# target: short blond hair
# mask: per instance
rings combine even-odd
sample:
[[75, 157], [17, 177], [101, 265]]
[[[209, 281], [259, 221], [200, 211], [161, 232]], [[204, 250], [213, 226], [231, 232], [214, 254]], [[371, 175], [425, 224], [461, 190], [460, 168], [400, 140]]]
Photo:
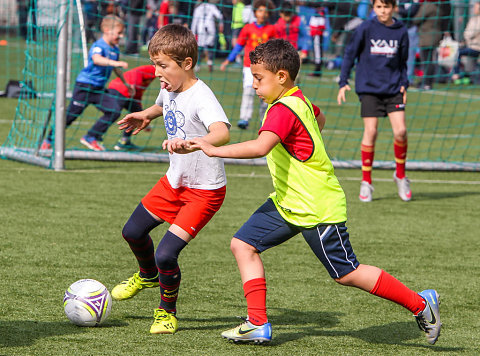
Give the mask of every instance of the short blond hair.
[[102, 20], [100, 27], [102, 32], [107, 32], [105, 31], [116, 27], [119, 26], [123, 28], [125, 27], [125, 24], [123, 20], [119, 17], [115, 15], [106, 15]]
[[148, 51], [151, 56], [154, 56], [160, 53], [168, 56], [180, 66], [185, 59], [189, 57], [192, 59], [192, 68], [195, 67], [198, 56], [198, 46], [194, 34], [187, 28], [179, 24], [168, 24], [168, 25], [161, 27], [154, 35], [149, 42]]

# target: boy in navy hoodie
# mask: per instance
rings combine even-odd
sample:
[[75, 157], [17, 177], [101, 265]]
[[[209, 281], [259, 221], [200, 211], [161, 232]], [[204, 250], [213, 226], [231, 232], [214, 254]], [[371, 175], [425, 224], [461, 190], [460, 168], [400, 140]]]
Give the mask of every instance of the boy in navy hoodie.
[[359, 199], [364, 202], [371, 202], [373, 189], [371, 174], [374, 155], [374, 148], [377, 135], [378, 117], [389, 117], [393, 132], [396, 167], [393, 177], [398, 189], [398, 194], [403, 201], [410, 201], [412, 196], [410, 188], [410, 182], [405, 174], [405, 165], [407, 149], [407, 132], [405, 118], [405, 107], [407, 100], [408, 79], [407, 74], [407, 64], [409, 44], [407, 29], [401, 21], [392, 17], [396, 6], [396, 0], [373, 0], [372, 4], [376, 17], [364, 22], [358, 27], [345, 51], [344, 58], [342, 63], [337, 101], [340, 106], [345, 100], [345, 92], [351, 90], [348, 81], [351, 70], [357, 60], [356, 68], [355, 89], [361, 103], [361, 113], [364, 123], [364, 130], [361, 146], [362, 168], [362, 180], [360, 190]]

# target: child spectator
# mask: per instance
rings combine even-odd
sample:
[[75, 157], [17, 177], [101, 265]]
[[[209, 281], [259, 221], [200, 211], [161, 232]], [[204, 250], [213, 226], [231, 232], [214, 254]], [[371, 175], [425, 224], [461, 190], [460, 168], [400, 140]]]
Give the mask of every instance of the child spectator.
[[464, 78], [464, 73], [460, 74], [461, 61], [462, 57], [466, 56], [471, 57], [475, 60], [475, 64], [480, 54], [480, 1], [477, 1], [473, 6], [473, 16], [469, 20], [465, 29], [464, 33], [465, 47], [459, 49], [458, 55], [457, 62], [453, 69], [453, 73], [452, 78], [455, 84], [470, 83], [470, 81], [468, 78]]
[[[98, 142], [103, 141], [103, 136], [113, 122], [119, 118], [123, 109], [133, 112], [142, 111], [142, 97], [145, 90], [155, 78], [155, 69], [153, 65], [144, 65], [132, 69], [124, 73], [125, 81], [135, 88], [135, 94], [132, 98], [128, 87], [118, 78], [110, 82], [107, 90], [107, 94], [103, 96], [101, 106], [107, 110], [107, 115], [99, 119], [90, 129], [87, 134], [83, 139], [88, 142], [89, 137], [93, 137]], [[132, 132], [123, 131], [123, 135], [114, 147], [115, 150], [138, 150], [138, 147], [132, 143], [130, 137]]]
[[319, 77], [322, 75], [323, 53], [323, 35], [326, 28], [326, 19], [324, 10], [322, 6], [317, 6], [315, 15], [311, 17], [309, 22], [310, 34], [312, 38], [313, 45], [314, 63], [315, 64], [314, 71], [309, 75]]
[[321, 134], [326, 119], [319, 108], [311, 104], [294, 82], [300, 66], [300, 56], [289, 42], [279, 39], [274, 39], [258, 46], [250, 55], [255, 90], [269, 105], [256, 139], [222, 147], [215, 147], [201, 139], [192, 140], [190, 148], [201, 148], [209, 157], [252, 158], [266, 156], [275, 191], [236, 233], [231, 241], [231, 249], [237, 261], [247, 303], [248, 318], [237, 327], [222, 333], [223, 337], [233, 341], [256, 342], [269, 342], [272, 337], [272, 328], [266, 313], [266, 284], [264, 267], [260, 255], [263, 251], [281, 244], [301, 232], [312, 250], [335, 281], [342, 285], [355, 287], [399, 304], [413, 313], [420, 327], [426, 334], [428, 343], [434, 344], [439, 336], [441, 327], [437, 291], [429, 289], [418, 294], [384, 271], [376, 267], [359, 263], [350, 243], [346, 225], [347, 217], [345, 195], [334, 173], [333, 166], [326, 153]]
[[204, 0], [194, 9], [193, 16], [191, 27], [192, 31], [196, 37], [199, 49], [199, 66], [200, 62], [202, 51], [207, 59], [207, 64], [210, 72], [213, 72], [213, 63], [215, 52], [215, 47], [217, 38], [216, 23], [217, 21], [219, 33], [223, 35], [223, 18], [222, 14], [214, 4], [208, 2], [208, 0]]
[[[210, 158], [200, 151], [194, 152], [185, 145], [186, 140], [199, 137], [214, 145], [222, 145], [229, 141], [229, 122], [221, 106], [213, 93], [205, 83], [195, 77], [194, 69], [198, 56], [198, 49], [195, 37], [189, 29], [179, 24], [170, 24], [161, 28], [152, 38], [149, 44], [149, 55], [155, 66], [155, 74], [161, 82], [161, 89], [155, 104], [141, 112], [131, 113], [118, 122], [121, 128], [136, 134], [148, 126], [153, 119], [163, 115], [168, 139], [163, 142], [163, 148], [170, 152], [170, 166], [167, 172], [141, 201], [123, 228], [122, 234], [138, 261], [139, 272], [113, 288], [112, 297], [117, 300], [124, 300], [133, 297], [144, 288], [160, 287], [160, 305], [154, 312], [154, 320], [149, 333], [158, 334], [174, 334], [177, 330], [176, 305], [181, 277], [181, 273], [177, 260], [180, 252], [198, 233], [219, 209], [224, 199], [226, 190], [226, 178], [222, 159]], [[171, 224], [155, 251], [149, 232], [165, 221]]]
[[[242, 129], [247, 129], [253, 112], [253, 101], [255, 96], [255, 92], [252, 87], [253, 79], [250, 69], [250, 64], [249, 53], [258, 45], [276, 36], [276, 32], [274, 26], [267, 23], [268, 11], [270, 4], [269, 0], [255, 0], [253, 5], [256, 22], [247, 24], [243, 28], [240, 33], [236, 45], [231, 52], [228, 57], [221, 65], [221, 70], [224, 71], [229, 63], [234, 62], [238, 54], [245, 48], [244, 53], [243, 80], [243, 91], [240, 112], [240, 119], [236, 125]], [[262, 117], [266, 107], [266, 103], [262, 102], [260, 104], [259, 116]]]
[[276, 36], [278, 38], [284, 39], [288, 41], [293, 45], [295, 49], [301, 51], [300, 57], [303, 59], [307, 57], [308, 50], [306, 38], [308, 35], [305, 26], [302, 22], [301, 18], [296, 14], [294, 5], [290, 2], [284, 2], [280, 10], [280, 17], [275, 24]]
[[[108, 117], [111, 113], [111, 109], [101, 106], [102, 101], [107, 94], [104, 87], [109, 78], [112, 71], [113, 70], [122, 81], [130, 90], [130, 95], [134, 95], [134, 87], [127, 83], [120, 68], [128, 68], [128, 63], [123, 61], [119, 61], [119, 51], [118, 44], [124, 33], [124, 23], [120, 18], [114, 15], [107, 15], [101, 23], [102, 38], [94, 42], [88, 53], [88, 63], [87, 67], [83, 68], [77, 77], [71, 100], [66, 112], [66, 127], [68, 128], [83, 112], [89, 104], [94, 104], [105, 115], [99, 119], [109, 123]], [[105, 149], [100, 141], [91, 136], [86, 135], [81, 138], [80, 142], [89, 148], [96, 151], [104, 151]], [[50, 131], [47, 138], [42, 142], [41, 149], [50, 149], [54, 133]]]
[[361, 24], [355, 31], [351, 41], [346, 49], [341, 69], [337, 101], [340, 106], [345, 100], [345, 92], [351, 90], [348, 81], [351, 70], [356, 63], [355, 90], [359, 97], [361, 104], [361, 115], [363, 119], [364, 129], [361, 145], [362, 169], [362, 180], [360, 190], [359, 199], [364, 202], [371, 202], [373, 189], [371, 174], [374, 155], [374, 148], [377, 135], [378, 117], [388, 116], [393, 130], [396, 167], [393, 178], [397, 185], [399, 197], [405, 201], [410, 201], [412, 197], [409, 181], [405, 174], [405, 164], [407, 153], [407, 132], [404, 112], [407, 99], [408, 80], [407, 75], [407, 64], [409, 43], [407, 30], [403, 23], [392, 17], [396, 4], [395, 0], [374, 0], [373, 7], [376, 17]]

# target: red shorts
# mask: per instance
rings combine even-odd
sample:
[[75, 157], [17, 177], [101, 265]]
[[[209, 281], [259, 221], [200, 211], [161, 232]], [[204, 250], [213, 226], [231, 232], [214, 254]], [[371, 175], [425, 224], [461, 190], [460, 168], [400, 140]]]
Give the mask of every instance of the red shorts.
[[147, 194], [141, 201], [144, 207], [152, 213], [171, 224], [175, 224], [187, 232], [193, 237], [202, 229], [220, 208], [224, 200], [226, 192], [226, 186], [214, 190], [196, 189], [181, 187], [177, 189], [172, 188], [166, 176], [163, 176]]

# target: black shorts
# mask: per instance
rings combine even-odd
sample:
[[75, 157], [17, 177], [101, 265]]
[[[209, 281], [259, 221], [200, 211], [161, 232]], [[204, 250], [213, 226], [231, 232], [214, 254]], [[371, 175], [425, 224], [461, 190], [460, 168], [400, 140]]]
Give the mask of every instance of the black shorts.
[[394, 95], [378, 95], [364, 94], [360, 95], [361, 109], [361, 117], [386, 117], [389, 113], [397, 111], [405, 111], [405, 104], [403, 104], [403, 93], [399, 93]]
[[349, 240], [349, 236], [345, 223], [318, 225], [312, 228], [304, 228], [292, 225], [285, 221], [276, 208], [272, 200], [268, 199], [261, 207], [254, 212], [248, 220], [234, 235], [234, 237], [254, 247], [261, 252], [278, 245], [301, 233], [313, 252], [324, 266], [332, 278], [340, 278], [353, 271], [360, 265], [357, 259]]

